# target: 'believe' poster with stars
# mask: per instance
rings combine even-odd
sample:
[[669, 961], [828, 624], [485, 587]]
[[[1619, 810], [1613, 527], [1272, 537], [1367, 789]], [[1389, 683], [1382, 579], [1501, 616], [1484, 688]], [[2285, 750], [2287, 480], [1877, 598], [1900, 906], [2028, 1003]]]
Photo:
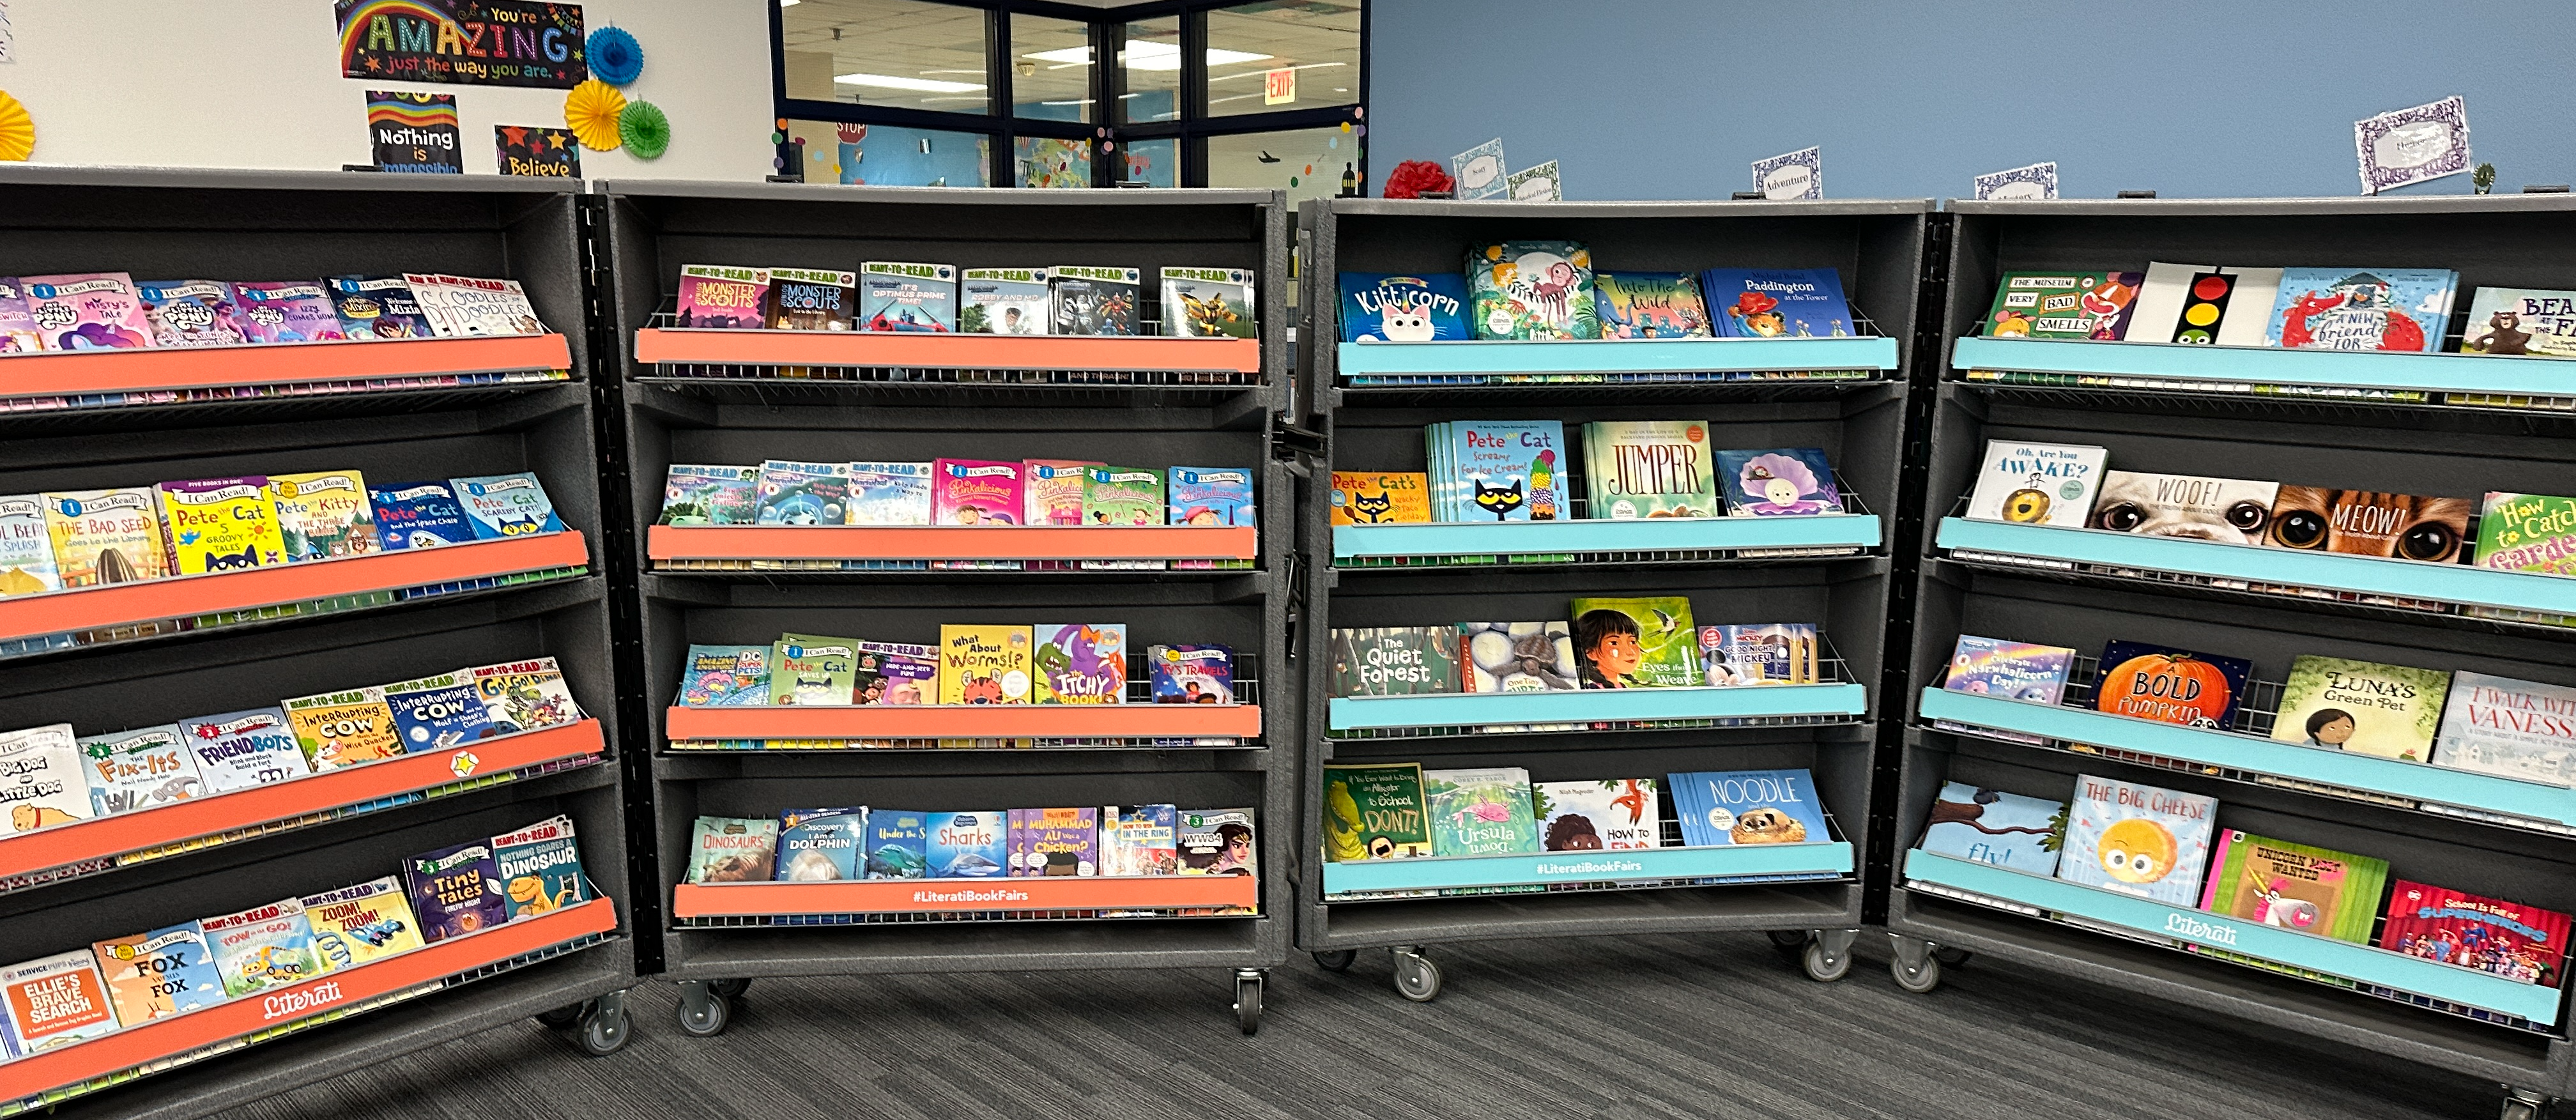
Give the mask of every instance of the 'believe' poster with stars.
[[495, 125], [499, 174], [580, 179], [579, 146], [568, 130], [560, 127]]
[[345, 77], [369, 79], [570, 89], [588, 78], [581, 5], [507, 0], [334, 0]]

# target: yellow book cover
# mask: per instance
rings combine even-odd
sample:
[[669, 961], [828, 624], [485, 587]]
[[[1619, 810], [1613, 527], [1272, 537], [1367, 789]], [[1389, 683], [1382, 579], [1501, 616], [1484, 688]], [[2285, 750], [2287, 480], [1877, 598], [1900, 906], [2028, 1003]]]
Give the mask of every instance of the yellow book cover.
[[156, 579], [169, 574], [153, 493], [148, 489], [130, 488], [44, 494], [43, 505], [59, 573], [66, 588]]
[[316, 772], [342, 766], [399, 757], [406, 753], [381, 687], [366, 687], [285, 700], [286, 714], [301, 748]]
[[265, 476], [163, 482], [156, 486], [173, 574], [190, 575], [286, 564], [286, 550]]
[[1032, 679], [1033, 629], [1028, 626], [943, 624], [940, 637], [939, 702], [944, 705], [1023, 704], [1032, 703]]
[[362, 472], [354, 470], [269, 475], [269, 486], [279, 528], [290, 563], [378, 552], [380, 542], [372, 517], [372, 505]]
[[1333, 526], [1431, 522], [1426, 472], [1352, 472], [1334, 471], [1331, 477], [1330, 516]]
[[424, 945], [402, 885], [390, 876], [300, 899], [312, 930], [313, 946], [328, 971], [361, 965]]

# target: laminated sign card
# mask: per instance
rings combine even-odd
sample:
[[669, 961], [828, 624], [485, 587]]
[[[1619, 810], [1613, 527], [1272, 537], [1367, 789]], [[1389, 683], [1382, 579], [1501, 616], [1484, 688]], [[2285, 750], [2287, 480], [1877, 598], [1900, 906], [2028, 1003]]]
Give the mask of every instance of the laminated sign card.
[[1463, 200], [1483, 199], [1505, 195], [1507, 188], [1502, 140], [1495, 138], [1452, 157], [1453, 172], [1456, 182], [1456, 198]]
[[2455, 96], [2432, 103], [2385, 113], [2355, 122], [2355, 139], [2363, 192], [2370, 194], [2463, 172], [2470, 168], [2469, 130], [2463, 97]]
[[2005, 200], [2018, 201], [2054, 199], [2058, 197], [2058, 171], [2055, 162], [2044, 162], [2008, 170], [1974, 176], [1974, 198], [1981, 200]]
[[1820, 147], [1806, 149], [1752, 162], [1754, 188], [1767, 200], [1822, 199]]

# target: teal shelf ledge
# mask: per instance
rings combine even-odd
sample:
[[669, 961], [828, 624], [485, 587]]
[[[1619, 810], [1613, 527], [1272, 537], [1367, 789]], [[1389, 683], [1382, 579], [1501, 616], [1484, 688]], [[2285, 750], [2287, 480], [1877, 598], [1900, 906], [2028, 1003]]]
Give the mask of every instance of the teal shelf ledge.
[[2576, 578], [2445, 564], [2079, 529], [1943, 518], [1935, 538], [1940, 547], [2266, 583], [2576, 616]]
[[1374, 892], [1539, 884], [1638, 881], [1756, 876], [1846, 876], [1854, 869], [1854, 854], [1848, 842], [1552, 852], [1514, 855], [1415, 858], [1324, 864], [1325, 896]]
[[1429, 523], [1335, 526], [1332, 533], [1335, 560], [1369, 557], [1591, 553], [1650, 551], [1845, 547], [1863, 549], [1876, 548], [1883, 538], [1880, 518], [1872, 513], [1804, 516], [1460, 523]]
[[2216, 950], [2235, 953], [2552, 1025], [2557, 1021], [2561, 993], [2557, 988], [2523, 984], [2503, 977], [2363, 945], [2290, 930], [1915, 849], [1907, 853], [1905, 871], [1908, 880], [1945, 886]]
[[2576, 364], [2564, 359], [2450, 354], [2206, 346], [2161, 343], [1971, 337], [1956, 339], [1952, 364], [1958, 370], [2061, 373], [2237, 383], [2288, 384], [2342, 388], [2441, 391], [2484, 394], [2559, 396], [2576, 395]]
[[1565, 341], [1483, 341], [1339, 343], [1337, 369], [1342, 376], [1423, 376], [1434, 375], [1749, 372], [1833, 370], [1895, 370], [1898, 365], [1898, 345], [1894, 338], [1853, 336], [1761, 339], [1660, 339]]
[[2188, 727], [2068, 707], [1927, 688], [1920, 695], [1921, 718], [2021, 733], [2257, 773], [2567, 825], [2576, 826], [2576, 789], [2419, 763], [2281, 742], [2238, 733]]
[[1755, 685], [1731, 687], [1648, 688], [1331, 698], [1328, 716], [1330, 730], [1409, 727], [1447, 727], [1544, 723], [1620, 722], [1808, 716], [1858, 718], [1867, 712], [1866, 689], [1856, 682], [1801, 685]]

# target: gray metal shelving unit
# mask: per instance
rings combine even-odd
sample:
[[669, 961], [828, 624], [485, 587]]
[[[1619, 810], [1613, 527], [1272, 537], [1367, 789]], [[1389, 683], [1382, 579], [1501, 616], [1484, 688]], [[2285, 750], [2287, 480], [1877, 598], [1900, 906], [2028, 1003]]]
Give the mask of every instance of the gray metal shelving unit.
[[[1840, 979], [1863, 916], [1886, 622], [1891, 608], [1890, 541], [1906, 532], [1899, 509], [1911, 364], [1931, 201], [1524, 203], [1338, 199], [1304, 204], [1301, 214], [1305, 322], [1299, 354], [1302, 406], [1318, 446], [1298, 503], [1305, 587], [1297, 641], [1305, 659], [1297, 944], [1328, 968], [1347, 968], [1359, 948], [1391, 948], [1398, 992], [1419, 1001], [1435, 997], [1441, 980], [1423, 945], [1481, 939], [1743, 930], [1767, 930], [1818, 979]], [[1856, 499], [1886, 524], [1876, 546], [1835, 558], [1780, 558], [1721, 551], [1581, 553], [1548, 563], [1336, 566], [1327, 501], [1330, 470], [1422, 470], [1422, 427], [1441, 420], [1561, 419], [1569, 432], [1588, 420], [1706, 418], [1712, 447], [1821, 446]], [[1832, 881], [1721, 885], [1668, 881], [1599, 889], [1337, 902], [1326, 897], [1321, 819], [1326, 762], [1417, 760], [1440, 766], [1522, 765], [1539, 781], [1639, 776], [1703, 770], [1809, 768], [1842, 835], [1862, 856], [1849, 876]], [[1457, 272], [1471, 243], [1558, 239], [1587, 243], [1597, 270], [1692, 271], [1710, 267], [1836, 267], [1865, 332], [1894, 340], [1890, 366], [1853, 380], [1709, 379], [1687, 370], [1645, 379], [1529, 378], [1513, 384], [1360, 384], [1338, 368], [1339, 272]], [[1494, 734], [1450, 727], [1382, 737], [1332, 737], [1328, 721], [1332, 629], [1566, 617], [1567, 599], [1584, 594], [1688, 594], [1699, 622], [1815, 621], [1842, 662], [1842, 679], [1866, 685], [1871, 700], [1861, 716], [1723, 727]], [[1629, 343], [1539, 343], [1551, 353], [1612, 354]]]
[[[2054, 386], [1973, 381], [1945, 369], [1930, 438], [1928, 517], [1938, 518], [1969, 490], [1989, 437], [2105, 446], [2113, 469], [2188, 473], [2417, 494], [2576, 493], [2575, 417], [2566, 398], [2491, 404], [2435, 392], [2411, 399], [2340, 397], [2145, 375]], [[2004, 270], [2140, 269], [2153, 259], [2249, 266], [2451, 267], [2460, 273], [2460, 313], [2476, 286], [2567, 287], [2575, 283], [2576, 207], [2565, 195], [2298, 200], [1950, 202], [1956, 223], [1941, 355], [1945, 367], [1956, 339], [1976, 334]], [[2252, 658], [2257, 681], [2282, 679], [2294, 654], [2317, 653], [2570, 684], [2570, 630], [2364, 602], [2352, 593], [2300, 596], [2178, 571], [2121, 571], [1948, 551], [1926, 533], [1913, 660], [1919, 686], [1937, 684], [1958, 633], [2069, 646], [2086, 655], [2115, 637]], [[2522, 1020], [2389, 990], [2384, 998], [2182, 952], [2149, 936], [2124, 937], [2004, 909], [1909, 879], [1898, 860], [1888, 918], [1900, 984], [1928, 992], [1964, 952], [1984, 953], [2323, 1042], [2488, 1078], [2506, 1087], [2505, 1116], [2534, 1118], [2576, 1078], [2563, 995], [2556, 1015]], [[2576, 909], [2576, 837], [2551, 822], [2467, 817], [2433, 802], [2311, 784], [2295, 787], [2256, 769], [2030, 745], [1937, 728], [1918, 716], [1906, 727], [1895, 826], [1898, 843], [1917, 843], [1944, 779], [2055, 798], [2084, 772], [2216, 796], [2219, 826], [2383, 857], [2392, 875], [2556, 909]], [[2315, 354], [2250, 351], [2243, 381], [2294, 383]], [[2086, 365], [2122, 362], [2128, 344], [2070, 344]], [[2455, 358], [2474, 377], [2493, 359]], [[1890, 705], [1914, 714], [1917, 696]]]
[[[690, 643], [766, 643], [785, 630], [929, 644], [943, 622], [1125, 621], [1133, 650], [1158, 642], [1224, 642], [1257, 687], [1293, 679], [1285, 639], [1290, 596], [1289, 469], [1271, 453], [1275, 425], [1286, 404], [1285, 207], [1277, 193], [1217, 190], [1030, 191], [617, 182], [604, 185], [629, 478], [623, 482], [638, 526], [657, 519], [668, 464], [806, 459], [1059, 458], [1257, 468], [1263, 527], [1253, 567], [1215, 570], [891, 571], [656, 570], [643, 534], [631, 543], [640, 581], [640, 721], [651, 744], [654, 816], [637, 849], [656, 864], [645, 923], [656, 932], [646, 967], [683, 986], [682, 1027], [694, 1035], [719, 1032], [743, 986], [756, 977], [1070, 969], [1207, 968], [1234, 972], [1243, 1029], [1258, 1025], [1261, 973], [1284, 959], [1288, 939], [1288, 840], [1296, 807], [1285, 747], [1298, 739], [1293, 686], [1266, 689], [1261, 736], [1238, 747], [1167, 747], [1140, 740], [1071, 749], [672, 751], [664, 724]], [[1258, 916], [1035, 920], [983, 915], [864, 914], [683, 921], [671, 916], [696, 815], [770, 815], [796, 805], [863, 804], [941, 809], [1168, 801], [1204, 807], [1254, 805], [1262, 844]], [[1139, 266], [1153, 305], [1156, 268], [1187, 263], [1259, 270], [1259, 368], [1221, 377], [1143, 366], [1083, 372], [1032, 364], [983, 369], [640, 361], [631, 345], [674, 295], [679, 268], [696, 263], [855, 269], [865, 260], [932, 261], [965, 267], [1092, 263]]]

